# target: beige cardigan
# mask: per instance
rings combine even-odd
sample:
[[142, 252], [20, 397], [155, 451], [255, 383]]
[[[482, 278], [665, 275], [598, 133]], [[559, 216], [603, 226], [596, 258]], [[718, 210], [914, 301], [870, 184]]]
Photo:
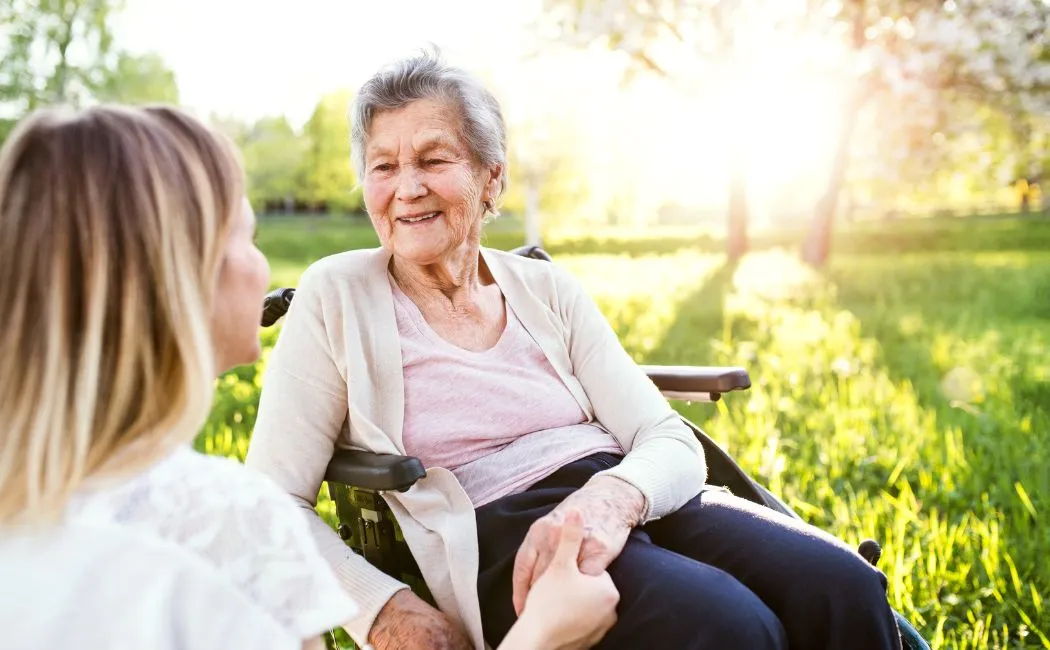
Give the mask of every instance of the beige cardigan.
[[[312, 509], [334, 447], [403, 454], [402, 431], [404, 408], [403, 371], [391, 289], [387, 280], [390, 252], [380, 248], [341, 253], [318, 261], [304, 272], [278, 341], [270, 357], [247, 464], [267, 474], [311, 511], [311, 524], [320, 547], [345, 587], [361, 606], [361, 615], [345, 627], [362, 644], [378, 612], [391, 596], [406, 585], [380, 572], [351, 551]], [[669, 514], [700, 492], [707, 475], [701, 446], [640, 368], [626, 354], [609, 324], [578, 283], [558, 265], [482, 248], [483, 259], [510, 306], [541, 348], [591, 421], [601, 424], [629, 452], [621, 464], [605, 472], [635, 485], [646, 496], [646, 521]], [[476, 584], [478, 569], [477, 535], [472, 503], [449, 469], [429, 468], [427, 476], [407, 492], [384, 495], [440, 609], [463, 626], [478, 649], [485, 649]]]

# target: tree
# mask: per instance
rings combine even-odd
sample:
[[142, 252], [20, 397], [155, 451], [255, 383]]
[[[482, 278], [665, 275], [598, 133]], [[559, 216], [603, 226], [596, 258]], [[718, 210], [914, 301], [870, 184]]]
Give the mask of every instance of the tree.
[[568, 215], [587, 211], [586, 205], [591, 197], [591, 189], [585, 180], [586, 154], [581, 151], [584, 147], [575, 129], [576, 121], [565, 115], [557, 117], [552, 115], [524, 117], [508, 110], [508, 168], [509, 178], [508, 191], [503, 200], [504, 210], [522, 215], [524, 223], [526, 244], [541, 244], [544, 227], [540, 219], [555, 220], [556, 225], [567, 226]]
[[0, 8], [0, 117], [0, 142], [6, 137], [13, 125], [27, 113], [41, 106], [62, 104], [77, 107], [96, 101], [135, 103], [157, 102], [176, 103], [179, 97], [174, 75], [155, 54], [135, 56], [115, 49], [109, 21], [119, 9], [119, 0], [1, 0]]
[[122, 51], [117, 57], [116, 65], [105, 71], [102, 82], [94, 95], [101, 101], [134, 104], [163, 103], [168, 104], [179, 104], [179, 94], [175, 76], [160, 56], [152, 53], [137, 56]]
[[[860, 112], [871, 105], [894, 111], [888, 123], [906, 132], [898, 158], [917, 157], [931, 161], [967, 129], [975, 129], [973, 118], [959, 120], [960, 103], [975, 116], [983, 106], [1010, 114], [1009, 120], [1015, 127], [1015, 143], [1021, 153], [1031, 152], [1031, 138], [1025, 130], [1035, 105], [1050, 89], [1048, 19], [1050, 4], [1037, 0], [936, 0], [926, 1], [852, 0], [830, 15], [832, 20], [850, 25], [850, 50], [855, 61], [868, 62], [852, 80], [854, 91], [842, 121], [850, 127], [841, 133], [831, 177], [816, 212], [803, 249], [803, 259], [816, 266], [827, 262], [834, 216], [845, 173], [853, 128]], [[926, 176], [936, 174], [933, 165], [928, 165]], [[1030, 168], [1031, 156], [1020, 166]]]
[[887, 54], [872, 46], [867, 55], [891, 61], [879, 75], [870, 75], [870, 97], [867, 109], [882, 120], [880, 157], [886, 161], [885, 173], [906, 188], [941, 183], [964, 172], [970, 179], [968, 186], [999, 189], [1045, 175], [1046, 141], [1039, 134], [1047, 132], [1046, 116], [1050, 111], [1050, 38], [1047, 24], [1050, 5], [1038, 0], [997, 0], [993, 2], [959, 1], [932, 4], [912, 13], [906, 22], [899, 18], [896, 42], [883, 38], [876, 46], [894, 49]]
[[359, 211], [362, 204], [360, 193], [355, 191], [357, 183], [351, 160], [348, 112], [353, 95], [348, 91], [343, 90], [323, 96], [303, 130], [305, 145], [300, 172], [300, 186], [303, 199], [315, 204], [323, 204], [329, 208], [341, 211]]
[[207, 121], [211, 127], [226, 135], [238, 148], [243, 148], [248, 139], [254, 125], [236, 116], [213, 113], [208, 116]]
[[297, 198], [303, 193], [299, 186], [300, 175], [307, 143], [293, 129], [285, 117], [263, 117], [239, 137], [247, 178], [249, 198], [257, 210], [263, 210], [268, 202], [281, 201], [288, 212]]
[[[1039, 155], [1037, 138], [1028, 125], [1034, 103], [1045, 96], [1049, 81], [1047, 48], [1049, 3], [1042, 0], [810, 0], [801, 3], [778, 0], [547, 0], [571, 33], [626, 53], [643, 68], [663, 73], [675, 69], [696, 77], [700, 66], [716, 57], [745, 76], [749, 68], [770, 63], [748, 57], [748, 53], [764, 49], [750, 47], [775, 32], [816, 33], [837, 38], [841, 55], [829, 57], [825, 50], [799, 57], [799, 64], [821, 72], [848, 88], [841, 105], [832, 165], [802, 249], [803, 259], [817, 266], [827, 261], [840, 194], [847, 180], [855, 130], [865, 110], [894, 110], [888, 123], [899, 132], [886, 139], [906, 142], [910, 150], [929, 147], [935, 133], [943, 133], [949, 98], [964, 97], [973, 103], [993, 105], [1010, 114], [1022, 159], [1019, 168], [1030, 169], [1046, 155]], [[730, 257], [734, 252], [733, 237], [741, 222], [730, 210]], [[731, 185], [731, 195], [741, 194], [737, 172]]]
[[0, 65], [0, 103], [7, 112], [23, 113], [42, 104], [79, 104], [91, 96], [103, 81], [110, 64], [113, 43], [108, 21], [117, 6], [110, 0], [5, 0], [0, 6], [0, 26], [8, 39], [0, 45], [4, 50]]
[[[825, 189], [816, 204], [810, 227], [802, 246], [801, 255], [804, 261], [816, 266], [824, 265], [830, 252], [834, 219], [847, 172], [853, 135], [868, 90], [864, 79], [850, 79], [849, 71], [835, 71], [847, 77], [848, 88], [840, 110], [842, 114], [836, 135], [831, 167]], [[829, 12], [831, 22], [844, 23], [843, 35], [847, 49], [857, 52], [864, 48], [869, 37], [868, 22], [873, 17], [868, 0], [851, 0], [831, 7], [838, 8], [838, 12]], [[811, 9], [807, 17], [812, 24], [812, 12], [824, 10], [823, 6]], [[919, 0], [910, 4], [918, 5], [923, 3]]]

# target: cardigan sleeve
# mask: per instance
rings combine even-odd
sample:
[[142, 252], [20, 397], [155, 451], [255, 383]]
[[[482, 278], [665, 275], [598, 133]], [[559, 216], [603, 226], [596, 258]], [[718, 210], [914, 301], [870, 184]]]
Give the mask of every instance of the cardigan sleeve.
[[345, 627], [355, 641], [364, 644], [375, 617], [393, 594], [408, 587], [374, 567], [350, 549], [315, 511], [316, 499], [337, 438], [348, 416], [347, 383], [333, 353], [333, 335], [340, 332], [338, 309], [326, 314], [322, 298], [325, 292], [324, 276], [309, 268], [302, 278], [268, 363], [256, 421], [245, 464], [266, 474], [294, 498], [304, 512], [321, 553], [333, 569], [342, 586], [360, 606], [358, 616]]
[[706, 480], [707, 468], [702, 448], [696, 438], [641, 368], [629, 356], [603, 314], [574, 277], [551, 264], [555, 277], [561, 319], [567, 328], [567, 341], [573, 373], [582, 386], [591, 404], [595, 419], [612, 434], [627, 453], [620, 465], [599, 474], [614, 476], [631, 484], [644, 494], [646, 504], [643, 522], [652, 521], [675, 511], [700, 492]]

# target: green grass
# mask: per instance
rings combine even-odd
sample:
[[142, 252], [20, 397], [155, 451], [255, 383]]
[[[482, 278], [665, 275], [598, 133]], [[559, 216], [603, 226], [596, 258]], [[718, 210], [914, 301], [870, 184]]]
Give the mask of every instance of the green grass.
[[[936, 220], [869, 225], [843, 230], [832, 265], [823, 273], [812, 272], [771, 240], [736, 266], [727, 265], [715, 247], [688, 240], [551, 241], [548, 247], [591, 291], [632, 355], [640, 362], [746, 366], [752, 374], [753, 390], [729, 395], [716, 405], [677, 405], [810, 522], [854, 544], [869, 536], [882, 542], [885, 552], [879, 566], [889, 575], [891, 603], [919, 627], [935, 648], [1050, 648], [1050, 526], [1050, 220], [991, 219], [978, 221]], [[283, 221], [262, 223], [260, 240], [275, 266], [275, 284], [293, 284], [304, 264], [321, 255], [376, 241], [368, 231], [345, 222], [319, 222], [310, 226]], [[202, 451], [244, 457], [261, 380], [257, 366], [239, 370], [220, 380], [215, 413], [196, 443]], [[521, 241], [511, 234], [493, 233], [488, 243], [505, 249]]]

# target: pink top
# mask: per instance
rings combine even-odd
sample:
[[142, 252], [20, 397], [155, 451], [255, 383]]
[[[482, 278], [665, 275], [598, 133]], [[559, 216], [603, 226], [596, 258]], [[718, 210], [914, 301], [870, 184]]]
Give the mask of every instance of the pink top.
[[417, 306], [391, 280], [403, 362], [405, 401], [403, 441], [406, 454], [419, 458], [425, 467], [443, 467], [453, 472], [477, 508], [500, 497], [522, 491], [566, 464], [600, 451], [624, 453], [612, 435], [586, 421], [586, 415], [508, 304], [506, 328], [495, 346], [483, 352], [466, 351], [442, 339], [426, 322]]

